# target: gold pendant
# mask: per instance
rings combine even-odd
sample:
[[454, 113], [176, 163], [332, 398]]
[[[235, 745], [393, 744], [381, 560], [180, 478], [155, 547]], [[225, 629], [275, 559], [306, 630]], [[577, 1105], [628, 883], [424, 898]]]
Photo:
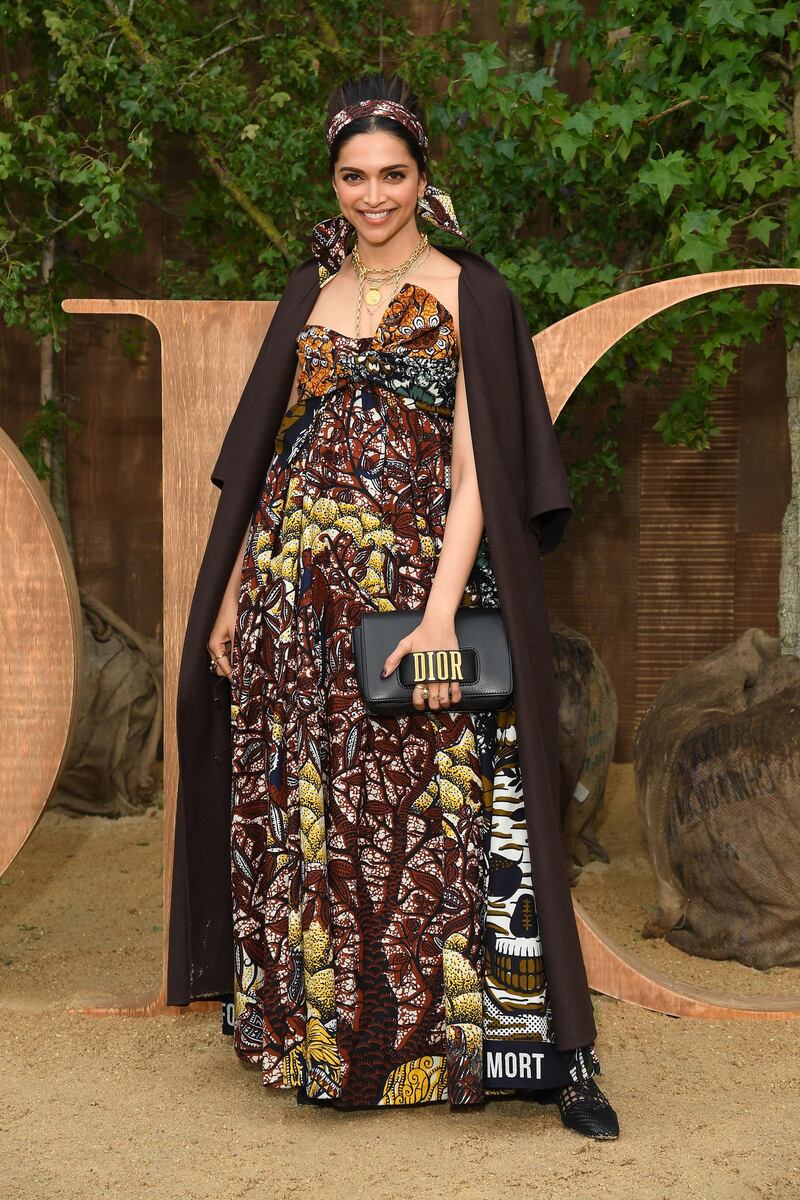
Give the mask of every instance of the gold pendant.
[[365, 301], [368, 306], [372, 307], [378, 304], [381, 299], [381, 292], [376, 286], [371, 286], [366, 290]]

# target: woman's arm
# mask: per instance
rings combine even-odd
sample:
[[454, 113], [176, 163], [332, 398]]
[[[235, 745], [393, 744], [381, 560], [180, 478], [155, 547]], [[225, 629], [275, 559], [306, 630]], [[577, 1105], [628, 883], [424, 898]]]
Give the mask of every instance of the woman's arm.
[[457, 375], [451, 459], [451, 497], [445, 524], [444, 538], [426, 608], [426, 618], [442, 624], [453, 620], [462, 600], [466, 584], [477, 553], [484, 527], [484, 519], [476, 472], [463, 371], [460, 365]]
[[[243, 559], [250, 530], [249, 520], [241, 541], [240, 547], [234, 560], [216, 619], [207, 643], [207, 648], [211, 657], [217, 657], [216, 674], [231, 676], [230, 649], [237, 615], [242, 573]], [[287, 412], [297, 402], [298, 396], [297, 386], [300, 369], [299, 360], [286, 410]]]
[[[384, 662], [384, 674], [390, 674], [405, 654], [415, 651], [459, 649], [455, 629], [455, 616], [463, 597], [465, 587], [476, 556], [484, 526], [484, 516], [479, 492], [468, 412], [466, 388], [462, 367], [460, 363], [457, 375], [451, 457], [451, 493], [442, 545], [422, 622], [400, 642]], [[427, 705], [436, 710], [461, 701], [460, 685], [454, 681], [449, 684], [432, 682], [427, 685], [429, 690]], [[413, 692], [413, 707], [422, 710], [427, 706], [417, 686]]]

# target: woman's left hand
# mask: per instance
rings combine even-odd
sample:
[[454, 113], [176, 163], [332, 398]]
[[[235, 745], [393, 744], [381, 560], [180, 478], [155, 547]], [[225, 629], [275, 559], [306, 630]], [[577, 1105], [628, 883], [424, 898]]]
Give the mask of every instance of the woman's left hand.
[[[413, 652], [460, 649], [456, 635], [454, 619], [439, 619], [426, 615], [417, 627], [402, 639], [384, 662], [383, 677], [387, 676], [395, 669], [404, 655]], [[415, 685], [412, 692], [412, 702], [415, 708], [421, 711], [426, 709], [426, 701], [422, 693], [423, 685], [428, 688], [427, 705], [434, 711], [449, 708], [451, 703], [458, 703], [462, 697], [459, 682], [431, 682]]]

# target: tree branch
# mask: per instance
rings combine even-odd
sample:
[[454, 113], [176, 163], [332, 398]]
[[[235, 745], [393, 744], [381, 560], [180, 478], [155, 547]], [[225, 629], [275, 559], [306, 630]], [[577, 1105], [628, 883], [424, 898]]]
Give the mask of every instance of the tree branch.
[[695, 98], [690, 98], [680, 101], [658, 113], [648, 117], [641, 118], [634, 124], [640, 124], [646, 127], [652, 124], [656, 121], [690, 104], [709, 99], [705, 94]]
[[[222, 186], [245, 213], [276, 247], [285, 258], [289, 258], [288, 248], [277, 227], [270, 217], [258, 208], [227, 167], [205, 133], [197, 132], [194, 136], [203, 153], [207, 164]], [[129, 18], [121, 13], [114, 0], [104, 0], [106, 7], [111, 14], [142, 65], [149, 65], [155, 61]]]
[[286, 259], [289, 257], [288, 247], [272, 219], [255, 205], [239, 182], [235, 179], [223, 162], [219, 158], [204, 134], [196, 134], [197, 140], [203, 151], [207, 164], [216, 176], [222, 186], [254, 223], [259, 228], [260, 228]]
[[176, 94], [180, 95], [191, 80], [197, 76], [208, 64], [241, 47], [248, 44], [264, 40], [268, 36], [264, 34], [262, 35], [254, 35], [224, 47], [216, 51], [200, 63], [184, 80], [178, 88]]
[[320, 5], [314, 0], [312, 0], [309, 6], [317, 21], [322, 39], [328, 49], [336, 52], [340, 52], [340, 44], [332, 24], [326, 15], [320, 9]]
[[775, 51], [767, 51], [764, 55], [765, 59], [776, 65], [782, 70], [790, 76], [794, 73], [792, 64]]
[[554, 44], [550, 63], [546, 70], [548, 77], [554, 78], [558, 62], [563, 46], [563, 39], [558, 39]]
[[150, 298], [150, 293], [141, 290], [119, 278], [107, 270], [92, 262], [72, 253], [68, 250], [63, 253], [62, 257], [66, 258], [70, 262], [96, 272], [116, 285], [137, 296], [145, 299]]

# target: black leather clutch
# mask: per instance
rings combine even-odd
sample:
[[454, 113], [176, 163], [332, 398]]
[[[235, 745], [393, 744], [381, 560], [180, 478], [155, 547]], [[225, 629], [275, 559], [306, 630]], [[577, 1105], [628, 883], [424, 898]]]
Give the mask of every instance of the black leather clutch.
[[415, 683], [457, 679], [461, 689], [461, 699], [446, 710], [488, 711], [506, 708], [513, 699], [513, 677], [511, 653], [501, 611], [496, 609], [463, 606], [455, 614], [455, 628], [459, 649], [413, 653], [403, 656], [394, 672], [384, 679], [380, 675], [385, 660], [401, 639], [418, 626], [424, 614], [418, 610], [367, 611], [354, 629], [352, 638], [357, 682], [367, 710], [376, 715], [439, 711], [435, 709], [416, 710], [411, 699]]

